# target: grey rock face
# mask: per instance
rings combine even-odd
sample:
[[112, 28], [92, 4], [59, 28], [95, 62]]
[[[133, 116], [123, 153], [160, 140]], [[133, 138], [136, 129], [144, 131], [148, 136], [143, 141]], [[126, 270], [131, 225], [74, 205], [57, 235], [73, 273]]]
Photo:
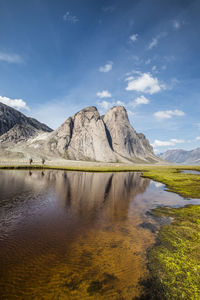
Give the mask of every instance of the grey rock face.
[[73, 117], [68, 118], [66, 122], [61, 125], [56, 131], [51, 134], [49, 141], [50, 149], [58, 151], [68, 159], [77, 160], [107, 161], [112, 162], [116, 161], [115, 155], [110, 147], [107, 137], [106, 133], [105, 126], [96, 108], [97, 107], [88, 107], [75, 114]]
[[25, 115], [18, 111], [0, 102], [0, 138], [1, 142], [13, 141], [15, 143], [22, 140], [26, 140], [35, 135], [39, 132], [50, 132], [52, 131], [49, 127], [44, 124], [43, 124], [32, 118], [26, 117]]
[[168, 161], [173, 162], [184, 164], [200, 164], [200, 148], [197, 148], [189, 151], [180, 149], [169, 150], [163, 153], [159, 154], [159, 157]]
[[74, 160], [110, 162], [156, 162], [160, 160], [154, 154], [152, 148], [144, 135], [135, 131], [129, 122], [126, 110], [121, 106], [117, 106], [111, 109], [101, 118], [96, 107], [89, 107], [80, 111], [73, 116], [68, 118], [59, 128], [51, 132], [51, 129], [45, 125], [40, 123], [34, 119], [28, 118], [21, 113], [5, 105], [0, 103], [0, 149], [9, 150], [10, 145], [13, 145], [11, 152], [23, 153], [26, 156], [30, 154], [31, 156], [40, 157], [44, 156], [54, 158], [62, 158]]
[[139, 134], [134, 130], [129, 121], [127, 113], [123, 106], [117, 106], [112, 108], [107, 112], [103, 118], [107, 131], [111, 147], [113, 151], [122, 156], [131, 160], [135, 160], [137, 158], [144, 160], [156, 159], [155, 154], [154, 156], [153, 150], [148, 141], [143, 134]]

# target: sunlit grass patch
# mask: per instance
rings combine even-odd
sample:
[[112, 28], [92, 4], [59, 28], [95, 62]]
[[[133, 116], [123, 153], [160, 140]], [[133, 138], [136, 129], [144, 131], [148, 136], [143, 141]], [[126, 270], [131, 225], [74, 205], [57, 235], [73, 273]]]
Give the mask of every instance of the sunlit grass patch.
[[152, 276], [154, 288], [159, 294], [161, 299], [200, 299], [200, 206], [193, 206], [191, 205], [186, 207], [177, 209], [167, 208], [158, 208], [152, 212], [156, 216], [163, 216], [172, 217], [174, 221], [169, 225], [164, 225], [158, 235], [158, 244], [154, 247], [153, 247], [149, 253], [149, 268]]

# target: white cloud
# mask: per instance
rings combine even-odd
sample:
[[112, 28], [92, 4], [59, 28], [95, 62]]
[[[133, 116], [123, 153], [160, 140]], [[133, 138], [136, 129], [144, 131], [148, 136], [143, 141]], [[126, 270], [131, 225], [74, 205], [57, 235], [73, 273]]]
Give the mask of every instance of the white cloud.
[[171, 146], [175, 146], [177, 144], [184, 143], [185, 141], [181, 139], [171, 139], [167, 141], [163, 141], [159, 140], [156, 139], [152, 145], [154, 147], [162, 147]]
[[146, 65], [147, 63], [147, 65], [151, 63], [151, 59], [147, 59], [145, 62]]
[[23, 60], [21, 56], [17, 54], [10, 54], [2, 52], [0, 52], [0, 60], [3, 61], [10, 63], [23, 63]]
[[100, 98], [108, 98], [112, 97], [112, 94], [106, 90], [102, 90], [104, 91], [99, 92], [98, 91], [96, 95]]
[[198, 141], [200, 141], [200, 136], [197, 136], [196, 139]]
[[123, 106], [126, 104], [122, 101], [113, 101], [111, 102], [107, 101], [103, 100], [105, 101], [99, 102], [97, 103], [99, 107], [103, 110], [103, 112], [109, 109], [114, 106], [119, 106], [117, 105], [122, 106]]
[[130, 36], [129, 39], [133, 42], [135, 42], [137, 40], [138, 34], [134, 34]]
[[132, 110], [127, 110], [127, 112], [129, 116], [129, 117], [133, 117], [137, 114], [131, 111]]
[[2, 102], [2, 103], [14, 108], [18, 109], [22, 109], [29, 110], [29, 108], [24, 100], [20, 99], [11, 99], [7, 97], [0, 96], [0, 102]]
[[105, 65], [100, 67], [99, 70], [100, 72], [104, 72], [104, 73], [108, 72], [112, 70], [113, 63], [111, 60], [109, 63], [108, 61]]
[[173, 22], [173, 28], [176, 30], [180, 29], [181, 25], [181, 23], [179, 21], [175, 20]]
[[154, 113], [154, 116], [160, 121], [165, 119], [169, 119], [173, 117], [174, 116], [184, 116], [185, 114], [184, 112], [176, 109], [177, 110], [173, 110], [159, 111]]
[[130, 76], [126, 78], [125, 81], [130, 81], [134, 79], [134, 77], [132, 76]]
[[101, 101], [103, 102], [98, 102], [98, 105], [104, 110], [108, 110], [112, 105], [110, 102], [106, 101]]
[[148, 49], [151, 49], [155, 47], [156, 45], [157, 47], [158, 42], [158, 38], [156, 37], [155, 39], [154, 37], [148, 47]]
[[154, 65], [152, 68], [152, 71], [156, 71], [157, 69], [158, 68]]
[[149, 73], [140, 73], [139, 77], [128, 82], [128, 87], [127, 85], [126, 90], [130, 91], [134, 90], [134, 91], [147, 93], [152, 94], [159, 92], [160, 90], [165, 88], [165, 86], [159, 83], [158, 79], [155, 76], [155, 78]]
[[150, 50], [158, 45], [158, 43], [160, 39], [165, 37], [167, 34], [166, 32], [163, 32], [157, 36], [153, 38], [148, 47], [149, 51]]
[[134, 108], [139, 105], [145, 104], [149, 104], [149, 99], [146, 98], [146, 97], [142, 95], [143, 96], [141, 96], [137, 98], [133, 101], [128, 103], [128, 107], [129, 106], [133, 108]]
[[67, 11], [63, 17], [63, 20], [70, 23], [74, 24], [78, 22], [79, 20], [77, 16], [76, 18], [76, 16], [71, 14], [71, 12]]

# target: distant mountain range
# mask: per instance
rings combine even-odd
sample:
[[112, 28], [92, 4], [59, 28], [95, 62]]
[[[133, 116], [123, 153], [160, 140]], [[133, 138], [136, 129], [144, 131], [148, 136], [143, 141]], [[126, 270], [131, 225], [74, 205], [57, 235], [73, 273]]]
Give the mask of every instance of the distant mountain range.
[[142, 133], [137, 133], [130, 124], [126, 110], [123, 106], [116, 106], [112, 108], [103, 116], [100, 115], [96, 107], [89, 107], [80, 111], [73, 116], [68, 118], [59, 128], [54, 131], [44, 124], [26, 116], [18, 111], [1, 103], [0, 104], [0, 157], [17, 158], [46, 158], [50, 159], [59, 158], [74, 160], [110, 162], [126, 162], [149, 163], [155, 163], [161, 160], [155, 155], [149, 142]]
[[158, 155], [161, 158], [170, 162], [185, 164], [189, 165], [189, 164], [193, 165], [196, 164], [200, 164], [200, 148], [197, 148], [189, 151], [180, 149], [170, 150], [167, 151]]

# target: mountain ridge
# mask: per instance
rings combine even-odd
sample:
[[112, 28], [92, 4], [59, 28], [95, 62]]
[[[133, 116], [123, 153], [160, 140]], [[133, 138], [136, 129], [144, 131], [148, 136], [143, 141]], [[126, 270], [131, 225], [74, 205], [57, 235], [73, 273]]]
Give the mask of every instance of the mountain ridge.
[[[111, 162], [128, 162], [155, 163], [161, 160], [154, 154], [153, 149], [144, 134], [136, 132], [130, 124], [126, 110], [123, 106], [116, 106], [110, 109], [104, 116], [100, 116], [99, 112], [95, 106], [91, 106], [81, 110], [69, 118], [59, 127], [53, 131], [47, 126], [34, 119], [27, 117], [14, 109], [14, 118], [11, 118], [13, 108], [9, 109], [7, 124], [7, 132], [4, 125], [3, 134], [0, 135], [0, 149], [5, 149], [8, 151], [12, 144], [12, 152], [23, 153], [25, 157], [31, 156], [44, 157], [54, 157], [73, 160]], [[2, 119], [0, 114], [0, 124], [2, 124]]]
[[53, 130], [43, 123], [41, 123], [35, 119], [30, 117], [25, 116], [25, 115], [17, 110], [6, 105], [0, 102], [0, 140], [4, 142], [6, 141], [10, 141], [17, 142], [22, 140], [26, 140], [31, 137], [29, 136], [34, 136], [40, 132], [50, 132]]
[[177, 149], [168, 150], [163, 153], [158, 154], [158, 156], [162, 159], [166, 160], [170, 162], [180, 163], [185, 164], [200, 164], [200, 147], [196, 148], [191, 150]]

